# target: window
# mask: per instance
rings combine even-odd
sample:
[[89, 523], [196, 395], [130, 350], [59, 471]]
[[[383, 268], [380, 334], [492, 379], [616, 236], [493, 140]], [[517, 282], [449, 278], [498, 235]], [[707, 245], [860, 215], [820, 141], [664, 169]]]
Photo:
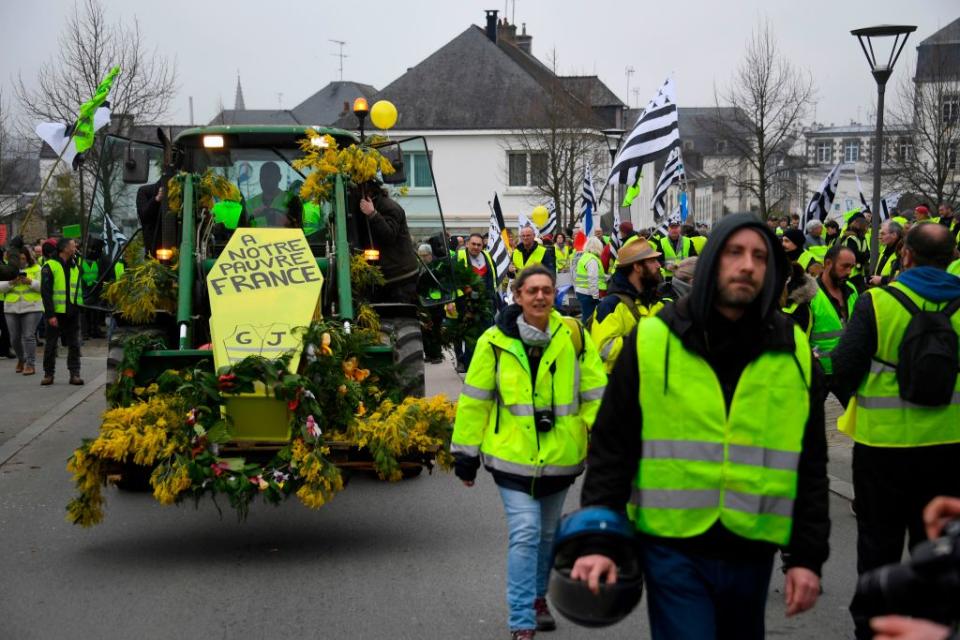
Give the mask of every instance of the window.
[[833, 146], [832, 141], [819, 141], [816, 145], [816, 163], [824, 164], [832, 162], [833, 156]]
[[956, 143], [948, 149], [947, 154], [947, 170], [957, 170], [957, 155], [958, 149]]
[[508, 153], [509, 169], [509, 186], [526, 186], [527, 182], [527, 153]]
[[404, 154], [404, 169], [406, 173], [406, 186], [413, 188], [432, 188], [433, 185], [428, 156], [425, 152], [409, 152]]
[[844, 162], [857, 162], [860, 158], [860, 142], [855, 140], [853, 141], [844, 141], [843, 145], [844, 153]]
[[543, 153], [532, 153], [530, 156], [530, 186], [542, 186], [546, 185], [548, 176], [547, 161], [547, 154]]
[[904, 163], [912, 159], [913, 155], [913, 146], [912, 141], [908, 138], [900, 138], [897, 143], [897, 159], [899, 163]]
[[960, 120], [960, 94], [949, 94], [944, 96], [941, 106], [941, 111], [943, 124], [952, 124]]
[[725, 154], [727, 151], [727, 140], [717, 140], [716, 142], [715, 149], [717, 154]]
[[528, 186], [544, 186], [548, 180], [548, 169], [547, 154], [542, 152], [508, 152], [508, 182], [509, 186], [523, 187]]

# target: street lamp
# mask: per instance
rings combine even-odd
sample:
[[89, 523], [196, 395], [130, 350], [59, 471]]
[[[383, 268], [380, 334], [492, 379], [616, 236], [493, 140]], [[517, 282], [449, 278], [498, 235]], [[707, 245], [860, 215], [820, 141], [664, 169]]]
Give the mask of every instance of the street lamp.
[[[885, 86], [902, 51], [909, 35], [916, 30], [917, 26], [901, 25], [882, 25], [852, 30], [851, 34], [856, 36], [869, 64], [878, 87], [877, 120], [873, 151], [874, 159], [873, 182], [873, 196], [870, 271], [867, 278], [874, 272], [879, 256], [879, 248], [881, 159], [883, 147], [883, 119]], [[891, 51], [885, 61], [882, 56], [879, 61], [875, 52], [884, 50], [888, 45]]]
[[[608, 128], [600, 131], [604, 136], [610, 155], [612, 167], [621, 141], [626, 131], [618, 128]], [[615, 186], [611, 200], [611, 223], [615, 216], [615, 210], [617, 195]], [[619, 234], [619, 229], [614, 229], [613, 234]]]

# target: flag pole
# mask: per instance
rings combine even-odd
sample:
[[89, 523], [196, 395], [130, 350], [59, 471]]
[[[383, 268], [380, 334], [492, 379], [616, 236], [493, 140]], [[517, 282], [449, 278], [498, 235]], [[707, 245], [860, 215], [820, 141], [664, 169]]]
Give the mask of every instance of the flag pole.
[[35, 197], [27, 214], [20, 225], [21, 229], [24, 228], [36, 209], [37, 204], [41, 199], [42, 195], [46, 188], [55, 170], [61, 161], [63, 156], [73, 139], [74, 135], [72, 132], [64, 147], [54, 162], [43, 183], [39, 191]]

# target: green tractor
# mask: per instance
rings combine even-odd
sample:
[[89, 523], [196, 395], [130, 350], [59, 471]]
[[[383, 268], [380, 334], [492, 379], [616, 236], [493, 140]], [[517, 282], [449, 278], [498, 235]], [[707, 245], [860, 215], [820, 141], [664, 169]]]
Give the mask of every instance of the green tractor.
[[[392, 199], [403, 207], [411, 235], [432, 240], [434, 264], [426, 269], [419, 257], [419, 304], [372, 301], [370, 305], [380, 319], [381, 343], [366, 348], [365, 363], [390, 362], [402, 381], [404, 395], [422, 397], [425, 391], [423, 347], [419, 315], [421, 308], [449, 303], [455, 297], [452, 260], [426, 142], [422, 137], [371, 142], [342, 129], [292, 126], [210, 126], [186, 129], [171, 140], [159, 129], [157, 143], [107, 136], [99, 154], [98, 181], [83, 240], [103, 239], [106, 254], [130, 261], [135, 251], [176, 264], [177, 304], [156, 311], [150, 324], [132, 325], [115, 313], [107, 363], [108, 384], [127, 374], [124, 347], [136, 336], [155, 336], [152, 347], [136, 355], [135, 382], [146, 386], [167, 370], [188, 370], [206, 361], [214, 370], [247, 355], [300, 347], [290, 342], [294, 326], [303, 326], [319, 316], [339, 323], [348, 333], [357, 320], [358, 304], [351, 286], [351, 260], [362, 254], [374, 265], [378, 259], [367, 222], [356, 206], [361, 188], [339, 173], [332, 181], [332, 196], [319, 204], [300, 201], [300, 188], [310, 174], [295, 163], [305, 155], [303, 141], [335, 140], [338, 147], [376, 148], [397, 170], [381, 178]], [[266, 458], [290, 440], [284, 403], [261, 394], [247, 394], [226, 404], [223, 409], [234, 429], [224, 449], [249, 459]], [[372, 469], [371, 453], [350, 442], [328, 442], [333, 462], [344, 471]], [[112, 471], [111, 478], [120, 488], [144, 485], [147, 470], [127, 463]], [[434, 452], [420, 452], [400, 461], [405, 478], [431, 465]], [[209, 181], [228, 182], [240, 195], [239, 202], [222, 202], [210, 197]], [[251, 274], [252, 243], [260, 243], [257, 255], [262, 264], [299, 265], [303, 268]], [[265, 248], [297, 248], [302, 255], [285, 263]], [[299, 308], [295, 311], [291, 284], [307, 279], [315, 288], [299, 288]], [[232, 284], [251, 290], [248, 297], [239, 288], [230, 299], [217, 299]], [[178, 194], [169, 193], [174, 176], [180, 186]], [[275, 243], [272, 238], [296, 239]], [[142, 238], [144, 250], [133, 239]]]

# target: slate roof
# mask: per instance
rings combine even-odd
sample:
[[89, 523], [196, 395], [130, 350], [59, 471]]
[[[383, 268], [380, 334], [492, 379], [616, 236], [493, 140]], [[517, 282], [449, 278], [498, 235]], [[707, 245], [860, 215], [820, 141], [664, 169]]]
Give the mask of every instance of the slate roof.
[[245, 109], [241, 110], [231, 109], [224, 109], [207, 124], [242, 125], [292, 125], [301, 124], [291, 110]]
[[960, 17], [921, 42], [917, 49], [917, 61], [915, 81], [922, 82], [955, 81], [960, 80]]
[[584, 98], [593, 107], [609, 106], [627, 107], [597, 76], [561, 76], [560, 80], [563, 86], [574, 95], [583, 100]]
[[28, 157], [9, 157], [2, 159], [2, 171], [0, 171], [0, 194], [7, 195], [12, 195], [24, 193], [36, 193], [40, 189], [39, 157], [35, 155]]
[[[354, 99], [361, 96], [371, 100], [378, 90], [371, 85], [349, 81], [333, 81], [292, 109], [292, 113], [298, 122], [313, 125], [330, 125], [337, 121], [345, 112], [350, 110]], [[344, 109], [346, 103], [348, 108]]]
[[[371, 100], [388, 99], [397, 106], [399, 116], [396, 128], [401, 130], [476, 129], [522, 129], [548, 126], [551, 116], [546, 107], [559, 103], [571, 113], [576, 113], [583, 126], [596, 126], [600, 124], [588, 105], [574, 97], [550, 69], [512, 43], [502, 39], [495, 43], [490, 40], [483, 29], [472, 25], [459, 35], [377, 93]], [[345, 128], [354, 128], [353, 116], [347, 116], [336, 124]]]

